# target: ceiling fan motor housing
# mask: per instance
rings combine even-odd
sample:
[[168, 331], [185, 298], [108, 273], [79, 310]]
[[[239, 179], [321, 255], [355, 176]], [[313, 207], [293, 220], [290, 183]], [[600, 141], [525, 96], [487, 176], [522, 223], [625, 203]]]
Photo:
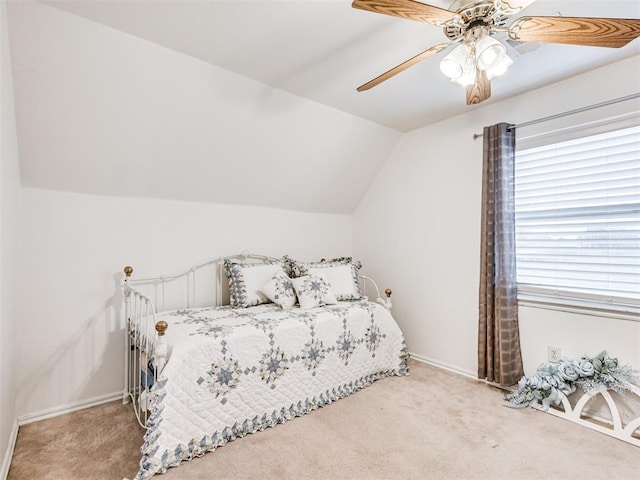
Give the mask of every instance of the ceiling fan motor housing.
[[456, 15], [452, 21], [447, 23], [443, 28], [445, 36], [452, 41], [458, 41], [466, 37], [466, 34], [478, 26], [486, 27], [489, 31], [493, 28], [505, 26], [511, 12], [506, 12], [500, 8], [501, 2], [496, 2], [488, 0], [467, 3], [456, 10]]

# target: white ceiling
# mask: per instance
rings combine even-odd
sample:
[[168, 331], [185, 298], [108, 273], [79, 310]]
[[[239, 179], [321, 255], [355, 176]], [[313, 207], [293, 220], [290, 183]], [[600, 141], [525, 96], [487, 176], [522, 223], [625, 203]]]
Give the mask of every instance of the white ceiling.
[[[438, 61], [446, 52], [427, 59], [367, 92], [357, 93], [356, 87], [431, 46], [446, 40], [441, 30], [434, 26], [354, 9], [350, 0], [293, 0], [287, 1], [249, 0], [41, 0], [46, 4], [191, 56], [274, 87], [400, 131], [404, 132], [501, 100], [640, 53], [640, 39], [620, 49], [559, 45], [527, 45], [523, 48], [541, 47], [527, 53], [511, 50], [515, 62], [506, 75], [493, 81], [491, 99], [479, 106], [466, 106], [464, 89], [447, 80], [439, 71]], [[531, 15], [640, 18], [640, 0], [578, 1], [538, 0], [522, 12]], [[430, 4], [445, 8], [452, 5], [452, 0], [430, 0]]]

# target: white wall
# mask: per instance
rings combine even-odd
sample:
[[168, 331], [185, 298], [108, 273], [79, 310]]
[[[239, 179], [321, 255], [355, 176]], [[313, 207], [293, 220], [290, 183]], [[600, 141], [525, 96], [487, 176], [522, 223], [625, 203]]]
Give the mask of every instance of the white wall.
[[248, 251], [276, 256], [287, 254], [305, 260], [352, 254], [352, 217], [344, 215], [314, 214], [266, 208], [123, 198], [59, 192], [25, 187], [23, 191], [22, 243], [23, 257], [18, 277], [25, 286], [19, 298], [23, 308], [18, 330], [18, 416], [31, 415], [120, 391], [123, 387], [123, 319], [121, 315], [121, 291], [122, 267], [132, 264], [138, 277], [176, 273], [192, 265], [220, 256]]
[[[472, 133], [481, 133], [484, 126], [504, 121], [516, 124], [624, 96], [636, 93], [640, 84], [640, 57], [634, 57], [591, 72], [415, 131], [405, 136], [381, 170], [356, 212], [354, 219], [354, 248], [356, 255], [366, 263], [371, 274], [395, 290], [394, 312], [405, 333], [410, 351], [424, 358], [472, 375], [476, 374], [482, 151], [482, 140], [472, 140]], [[521, 340], [526, 373], [532, 374], [539, 363], [546, 361], [547, 345], [560, 346], [564, 355], [596, 354], [603, 349], [640, 369], [640, 322], [571, 314], [528, 308], [520, 308]], [[639, 109], [640, 102], [637, 100], [557, 121], [556, 126]], [[519, 130], [519, 136], [533, 134], [535, 128]], [[493, 82], [495, 89], [501, 80], [508, 81], [504, 77]], [[536, 128], [549, 128], [554, 125], [546, 124]]]
[[12, 440], [12, 430], [15, 424], [16, 374], [15, 345], [18, 311], [16, 299], [16, 284], [14, 274], [18, 266], [16, 259], [18, 235], [17, 230], [20, 207], [20, 179], [10, 60], [9, 53], [5, 3], [1, 1], [0, 6], [0, 225], [0, 479], [6, 471], [9, 459], [5, 457]]

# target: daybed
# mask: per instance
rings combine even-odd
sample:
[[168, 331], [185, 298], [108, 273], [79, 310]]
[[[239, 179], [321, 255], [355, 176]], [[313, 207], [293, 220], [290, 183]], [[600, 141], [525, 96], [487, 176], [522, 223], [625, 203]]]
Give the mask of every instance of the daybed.
[[[136, 479], [146, 479], [243, 436], [274, 426], [334, 402], [386, 376], [407, 374], [407, 354], [403, 335], [389, 311], [391, 304], [389, 289], [385, 300], [381, 299], [375, 282], [376, 302], [368, 301], [361, 289], [361, 281], [371, 281], [359, 275], [360, 264], [348, 258], [312, 263], [254, 255], [241, 255], [217, 259], [195, 267], [180, 275], [133, 280], [131, 267], [126, 267], [124, 287], [126, 330], [125, 402], [132, 401], [140, 424], [146, 428], [140, 466]], [[157, 313], [148, 292], [152, 292], [165, 303], [167, 285], [181, 279], [186, 287], [186, 307]], [[215, 271], [214, 299], [208, 306], [196, 306], [195, 294], [196, 272], [202, 269]], [[229, 305], [226, 300], [224, 275], [229, 281]]]

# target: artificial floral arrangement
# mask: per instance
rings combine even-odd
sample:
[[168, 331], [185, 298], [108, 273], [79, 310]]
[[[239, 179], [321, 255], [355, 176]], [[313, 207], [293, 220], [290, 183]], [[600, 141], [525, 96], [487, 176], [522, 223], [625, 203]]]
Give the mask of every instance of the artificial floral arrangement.
[[602, 390], [611, 389], [621, 394], [635, 386], [640, 386], [640, 373], [629, 365], [619, 366], [617, 358], [608, 357], [605, 351], [592, 358], [583, 355], [580, 359], [563, 358], [557, 363], [544, 363], [539, 366], [536, 373], [533, 377], [522, 377], [515, 392], [505, 394], [505, 399], [511, 408], [524, 408], [538, 403], [542, 403], [542, 407], [546, 412], [551, 404], [559, 405], [564, 397], [576, 391], [578, 387], [582, 387], [587, 394], [594, 395]]

